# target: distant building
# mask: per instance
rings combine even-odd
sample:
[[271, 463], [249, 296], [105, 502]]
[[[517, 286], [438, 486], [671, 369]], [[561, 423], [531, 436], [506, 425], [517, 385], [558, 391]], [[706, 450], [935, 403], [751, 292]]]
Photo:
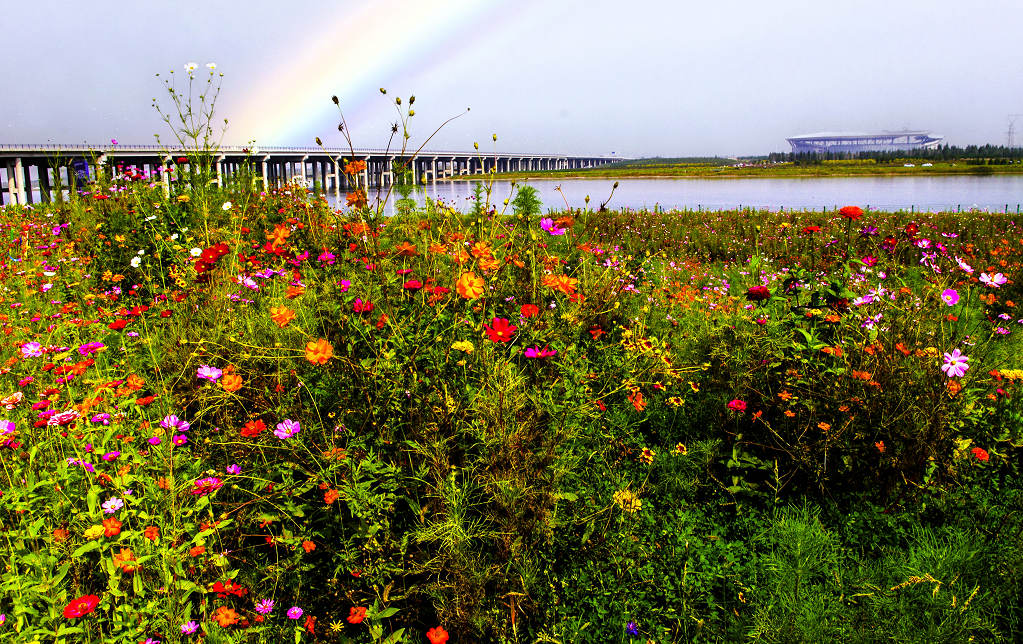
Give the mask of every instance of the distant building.
[[839, 153], [855, 154], [861, 152], [936, 149], [944, 138], [940, 135], [934, 135], [927, 131], [900, 131], [898, 132], [864, 133], [851, 133], [827, 132], [796, 136], [788, 138], [793, 153], [812, 153], [816, 154]]

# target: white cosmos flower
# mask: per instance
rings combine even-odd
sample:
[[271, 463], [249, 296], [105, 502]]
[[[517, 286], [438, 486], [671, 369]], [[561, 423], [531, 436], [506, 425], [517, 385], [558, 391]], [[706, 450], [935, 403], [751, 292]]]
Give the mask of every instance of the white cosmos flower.
[[198, 257], [202, 255], [202, 250], [203, 249], [195, 247], [197, 248], [192, 248], [190, 251], [190, 255], [194, 257]]
[[207, 68], [211, 70], [211, 71], [216, 69], [216, 63], [214, 62], [208, 62], [206, 65]]
[[187, 62], [184, 67], [185, 71], [190, 73], [194, 71], [198, 68], [198, 64], [194, 62]]
[[223, 203], [222, 208], [224, 211], [229, 211], [232, 207], [232, 203], [229, 201], [227, 201]]
[[137, 268], [141, 265], [141, 258], [138, 256], [134, 256], [130, 262], [130, 263], [132, 267]]

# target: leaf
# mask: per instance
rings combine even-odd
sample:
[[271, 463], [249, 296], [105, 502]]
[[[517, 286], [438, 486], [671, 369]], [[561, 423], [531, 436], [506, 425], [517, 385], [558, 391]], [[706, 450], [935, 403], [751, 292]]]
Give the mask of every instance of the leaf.
[[80, 557], [84, 554], [91, 551], [99, 549], [99, 541], [88, 541], [73, 552], [71, 556], [72, 559], [76, 559]]
[[392, 608], [387, 608], [380, 612], [374, 615], [374, 619], [385, 619], [392, 616], [398, 612], [398, 609], [391, 607]]
[[401, 628], [388, 636], [381, 644], [394, 644], [402, 640], [405, 628]]

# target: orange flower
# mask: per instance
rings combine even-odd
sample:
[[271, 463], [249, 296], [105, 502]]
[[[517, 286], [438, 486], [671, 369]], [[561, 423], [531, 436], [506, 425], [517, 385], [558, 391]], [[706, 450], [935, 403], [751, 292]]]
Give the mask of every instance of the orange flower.
[[69, 531], [64, 528], [58, 528], [54, 529], [52, 534], [54, 542], [59, 543], [66, 541], [69, 536]]
[[333, 346], [326, 340], [321, 338], [316, 341], [307, 343], [305, 353], [306, 359], [315, 365], [320, 365], [324, 364], [333, 357]]
[[291, 233], [290, 228], [284, 224], [277, 224], [273, 231], [266, 233], [266, 238], [270, 243], [272, 248], [278, 248], [285, 245], [286, 242]]
[[542, 281], [543, 285], [565, 294], [566, 295], [571, 295], [575, 293], [578, 280], [562, 274], [554, 276], [545, 276]]
[[158, 540], [160, 536], [160, 530], [158, 526], [147, 526], [144, 531], [144, 537], [154, 542]]
[[437, 627], [429, 629], [426, 634], [430, 644], [447, 644], [449, 637], [449, 635], [445, 629], [441, 626], [437, 626]]
[[440, 243], [433, 243], [427, 248], [431, 253], [440, 254], [445, 253], [447, 249], [445, 245]]
[[289, 285], [286, 291], [286, 297], [289, 299], [293, 299], [304, 294], [305, 288], [301, 286]]
[[347, 617], [347, 621], [352, 624], [359, 624], [365, 619], [367, 611], [367, 607], [351, 607], [349, 616]]
[[312, 552], [316, 547], [315, 543], [309, 540], [304, 540], [301, 545], [304, 551], [308, 553]]
[[226, 628], [235, 624], [240, 620], [240, 617], [236, 611], [225, 606], [222, 606], [217, 608], [212, 618], [219, 625], [223, 628]]
[[883, 440], [875, 442], [875, 447], [878, 449], [879, 453], [884, 453], [886, 448]]
[[104, 536], [109, 537], [113, 537], [120, 534], [122, 523], [115, 517], [109, 517], [102, 522], [104, 529]]
[[270, 311], [272, 321], [281, 328], [286, 327], [296, 316], [296, 312], [287, 307], [282, 306], [280, 307], [272, 307]]
[[350, 175], [354, 175], [360, 173], [366, 169], [366, 164], [365, 160], [346, 161], [345, 168], [345, 173]]
[[329, 505], [336, 501], [340, 496], [339, 492], [335, 490], [331, 489], [324, 492], [324, 500], [325, 504]]
[[237, 392], [242, 386], [242, 378], [236, 374], [225, 374], [219, 382], [220, 386], [227, 392]]
[[347, 193], [346, 198], [346, 204], [357, 209], [365, 207], [368, 204], [366, 194], [362, 189]]
[[644, 400], [642, 392], [638, 390], [634, 390], [629, 394], [628, 399], [634, 406], [636, 410], [640, 412], [644, 409], [647, 404]]
[[114, 566], [120, 568], [125, 574], [133, 574], [138, 568], [134, 554], [130, 548], [121, 548], [119, 552], [113, 555], [113, 562]]
[[397, 256], [410, 257], [417, 255], [416, 246], [408, 241], [405, 241], [395, 247], [395, 253]]
[[484, 283], [482, 279], [477, 276], [472, 272], [467, 272], [461, 274], [455, 285], [457, 293], [464, 299], [475, 299], [482, 295]]
[[189, 555], [192, 557], [198, 557], [206, 552], [206, 547], [203, 545], [197, 545], [199, 546], [192, 547], [189, 551]]

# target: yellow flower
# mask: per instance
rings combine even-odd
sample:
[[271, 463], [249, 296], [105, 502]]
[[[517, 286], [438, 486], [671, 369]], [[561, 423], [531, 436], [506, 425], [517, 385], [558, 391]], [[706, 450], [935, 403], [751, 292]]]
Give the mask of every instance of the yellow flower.
[[613, 497], [614, 502], [619, 505], [625, 513], [633, 514], [642, 508], [642, 502], [632, 490], [623, 489], [616, 492]]
[[93, 525], [85, 530], [84, 535], [85, 538], [91, 540], [96, 539], [103, 536], [105, 532], [105, 528], [101, 525]]
[[177, 201], [182, 203], [186, 203], [190, 201], [190, 197], [187, 195], [180, 195], [177, 197]]
[[470, 341], [465, 340], [452, 343], [451, 348], [460, 351], [467, 353], [472, 353], [474, 349], [474, 345]]

